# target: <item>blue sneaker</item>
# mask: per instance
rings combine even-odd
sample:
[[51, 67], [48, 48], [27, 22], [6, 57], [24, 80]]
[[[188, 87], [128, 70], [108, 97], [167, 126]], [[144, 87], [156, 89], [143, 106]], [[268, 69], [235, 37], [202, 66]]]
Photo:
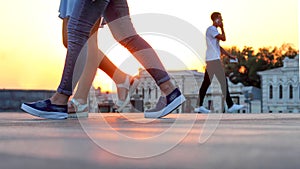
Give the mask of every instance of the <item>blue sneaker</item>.
[[24, 103], [21, 105], [21, 109], [26, 112], [34, 116], [35, 116], [48, 119], [66, 119], [68, 116], [67, 109], [67, 105], [55, 105], [51, 103], [50, 99], [45, 100], [36, 102], [28, 103]]
[[166, 107], [167, 103], [167, 100], [165, 96], [160, 96], [160, 97], [157, 102], [155, 107], [151, 109], [146, 110], [145, 113], [152, 112], [157, 112], [161, 110], [165, 107]]
[[183, 103], [184, 103], [186, 99], [185, 98], [177, 88], [173, 91], [173, 92], [164, 98], [165, 97], [161, 97], [158, 102], [155, 108], [154, 109], [146, 110], [144, 113], [144, 117], [147, 118], [160, 118], [166, 116], [176, 109]]

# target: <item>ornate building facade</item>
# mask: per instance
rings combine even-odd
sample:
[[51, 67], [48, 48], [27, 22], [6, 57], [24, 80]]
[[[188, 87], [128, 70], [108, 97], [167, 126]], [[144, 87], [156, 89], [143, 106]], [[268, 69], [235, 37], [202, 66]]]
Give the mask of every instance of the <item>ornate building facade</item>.
[[258, 73], [261, 77], [262, 81], [262, 113], [300, 113], [300, 96], [299, 73], [299, 54], [294, 59], [290, 59], [286, 57], [283, 61], [283, 67], [260, 72]]

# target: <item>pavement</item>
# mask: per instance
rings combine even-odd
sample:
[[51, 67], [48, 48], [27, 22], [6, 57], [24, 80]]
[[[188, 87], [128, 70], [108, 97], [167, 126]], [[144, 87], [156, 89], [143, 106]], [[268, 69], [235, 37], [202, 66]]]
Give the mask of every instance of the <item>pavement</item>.
[[87, 119], [48, 120], [37, 118], [24, 113], [2, 112], [0, 116], [0, 169], [15, 169], [19, 168], [26, 169], [52, 169], [56, 168], [63, 169], [147, 169], [246, 169], [298, 169], [300, 165], [300, 114], [172, 114], [163, 119], [144, 119], [142, 113], [126, 113], [122, 114], [112, 113], [91, 113]]

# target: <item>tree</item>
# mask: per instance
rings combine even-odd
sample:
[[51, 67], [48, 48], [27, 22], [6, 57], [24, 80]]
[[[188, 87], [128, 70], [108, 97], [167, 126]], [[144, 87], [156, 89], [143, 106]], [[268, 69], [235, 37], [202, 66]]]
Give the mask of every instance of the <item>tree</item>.
[[229, 78], [231, 82], [235, 84], [240, 83], [246, 86], [254, 86], [260, 88], [261, 81], [260, 77], [257, 73], [258, 71], [262, 71], [280, 67], [284, 66], [282, 61], [285, 57], [294, 58], [300, 52], [293, 48], [291, 44], [284, 44], [279, 48], [276, 47], [272, 48], [268, 47], [259, 48], [255, 54], [252, 47], [246, 47], [241, 51], [236, 47], [231, 47], [230, 49], [226, 49], [227, 51], [238, 58], [239, 62], [237, 63], [230, 63], [229, 58], [225, 57], [221, 57], [224, 64], [226, 74]]

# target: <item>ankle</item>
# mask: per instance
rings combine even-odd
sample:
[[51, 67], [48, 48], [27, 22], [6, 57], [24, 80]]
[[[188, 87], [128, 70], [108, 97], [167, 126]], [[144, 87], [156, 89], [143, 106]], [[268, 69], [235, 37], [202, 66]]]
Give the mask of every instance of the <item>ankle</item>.
[[120, 84], [125, 83], [125, 82], [129, 76], [129, 81], [131, 77], [131, 76], [127, 74], [120, 72], [116, 72], [112, 79], [116, 84]]
[[178, 88], [175, 88], [171, 93], [166, 96], [167, 102], [168, 105], [170, 103], [179, 96], [181, 95], [181, 93]]
[[72, 99], [77, 101], [75, 102], [78, 102], [80, 104], [87, 104], [87, 99], [80, 98], [74, 97]]
[[159, 86], [162, 92], [166, 95], [168, 95], [172, 93], [176, 88], [170, 81], [166, 81], [168, 82], [163, 83]]
[[68, 101], [69, 98], [70, 97], [64, 94], [58, 93], [56, 92], [50, 99], [51, 103], [57, 105], [66, 105]]

